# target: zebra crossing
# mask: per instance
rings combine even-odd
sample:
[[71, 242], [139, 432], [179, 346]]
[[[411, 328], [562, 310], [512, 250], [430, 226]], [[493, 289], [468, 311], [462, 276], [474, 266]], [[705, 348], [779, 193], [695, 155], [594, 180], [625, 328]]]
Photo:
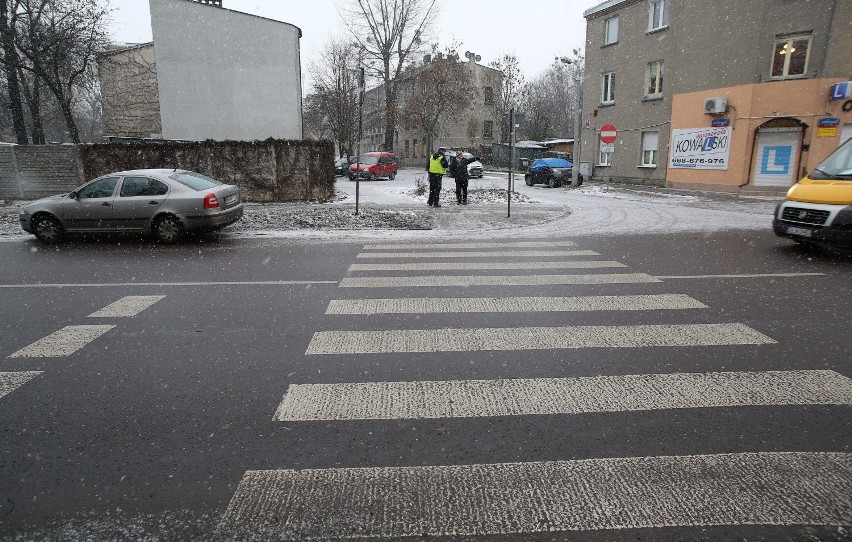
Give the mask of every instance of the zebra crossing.
[[[70, 325], [54, 332], [10, 354], [7, 358], [62, 358], [74, 354], [117, 326], [113, 324], [87, 324], [85, 325]], [[88, 318], [127, 318], [135, 316], [164, 298], [164, 294], [153, 296], [125, 296], [89, 315]], [[12, 372], [0, 372], [0, 399], [43, 373], [43, 371], [16, 371]]]
[[[220, 521], [219, 533], [239, 539], [261, 533], [272, 538], [308, 540], [523, 534], [557, 531], [734, 525], [848, 525], [852, 519], [852, 453], [762, 452], [728, 454], [599, 458], [579, 460], [431, 466], [253, 470], [246, 471]], [[366, 244], [338, 286], [344, 288], [404, 288], [415, 296], [331, 300], [325, 314], [341, 317], [416, 315], [417, 328], [370, 330], [316, 330], [305, 349], [309, 360], [337, 355], [354, 364], [375, 356], [466, 352], [471, 357], [501, 350], [528, 356], [539, 350], [612, 349], [716, 347], [764, 347], [777, 341], [743, 322], [657, 323], [587, 326], [428, 328], [429, 317], [449, 314], [632, 313], [638, 318], [662, 311], [674, 318], [683, 311], [691, 313], [691, 322], [710, 308], [699, 300], [678, 292], [601, 296], [597, 290], [612, 285], [659, 286], [665, 279], [631, 271], [618, 262], [586, 259], [602, 255], [567, 242], [459, 243]], [[679, 409], [852, 405], [852, 379], [831, 370], [795, 370], [605, 375], [571, 378], [525, 378], [482, 380], [437, 380], [290, 384], [272, 417], [297, 432], [300, 423], [560, 415], [604, 414]], [[447, 287], [476, 286], [527, 287], [531, 285], [596, 287], [592, 294], [561, 297], [425, 297], [417, 292], [439, 293]], [[494, 270], [574, 269], [577, 273], [519, 276], [487, 274]], [[475, 274], [431, 274], [477, 270]], [[370, 275], [377, 272], [400, 272], [396, 275]], [[543, 260], [508, 261], [519, 258], [539, 258]]]

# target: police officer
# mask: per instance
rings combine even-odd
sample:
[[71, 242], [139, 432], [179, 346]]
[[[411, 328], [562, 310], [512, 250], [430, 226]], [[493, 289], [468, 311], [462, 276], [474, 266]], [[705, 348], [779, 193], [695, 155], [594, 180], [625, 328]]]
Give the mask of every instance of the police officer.
[[442, 182], [442, 178], [447, 172], [448, 163], [445, 156], [446, 148], [440, 146], [436, 152], [429, 157], [429, 197], [427, 202], [429, 206], [439, 207], [441, 206], [439, 201]]

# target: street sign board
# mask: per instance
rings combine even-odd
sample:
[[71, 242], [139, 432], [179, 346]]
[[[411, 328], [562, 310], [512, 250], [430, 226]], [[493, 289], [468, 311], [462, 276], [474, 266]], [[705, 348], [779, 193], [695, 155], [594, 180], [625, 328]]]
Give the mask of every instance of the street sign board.
[[616, 127], [612, 124], [608, 123], [601, 126], [600, 137], [600, 141], [606, 144], [610, 144], [615, 142], [617, 137], [617, 132]]
[[614, 143], [603, 143], [603, 141], [600, 145], [600, 152], [603, 153], [614, 153]]

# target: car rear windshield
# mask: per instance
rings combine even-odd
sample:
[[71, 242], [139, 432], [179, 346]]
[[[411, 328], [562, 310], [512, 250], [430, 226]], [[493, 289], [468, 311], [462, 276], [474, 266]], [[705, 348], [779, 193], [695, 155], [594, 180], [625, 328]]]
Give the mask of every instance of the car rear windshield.
[[187, 187], [197, 191], [203, 191], [223, 184], [223, 183], [199, 173], [191, 172], [180, 172], [169, 176], [169, 178]]

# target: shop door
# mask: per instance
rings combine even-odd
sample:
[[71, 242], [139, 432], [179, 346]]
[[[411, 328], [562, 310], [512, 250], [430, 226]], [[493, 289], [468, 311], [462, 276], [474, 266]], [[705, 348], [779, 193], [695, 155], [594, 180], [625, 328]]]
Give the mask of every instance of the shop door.
[[792, 186], [797, 180], [797, 165], [799, 153], [800, 129], [796, 128], [768, 128], [759, 131], [757, 149], [755, 157], [754, 172], [752, 181], [754, 186], [785, 187]]

